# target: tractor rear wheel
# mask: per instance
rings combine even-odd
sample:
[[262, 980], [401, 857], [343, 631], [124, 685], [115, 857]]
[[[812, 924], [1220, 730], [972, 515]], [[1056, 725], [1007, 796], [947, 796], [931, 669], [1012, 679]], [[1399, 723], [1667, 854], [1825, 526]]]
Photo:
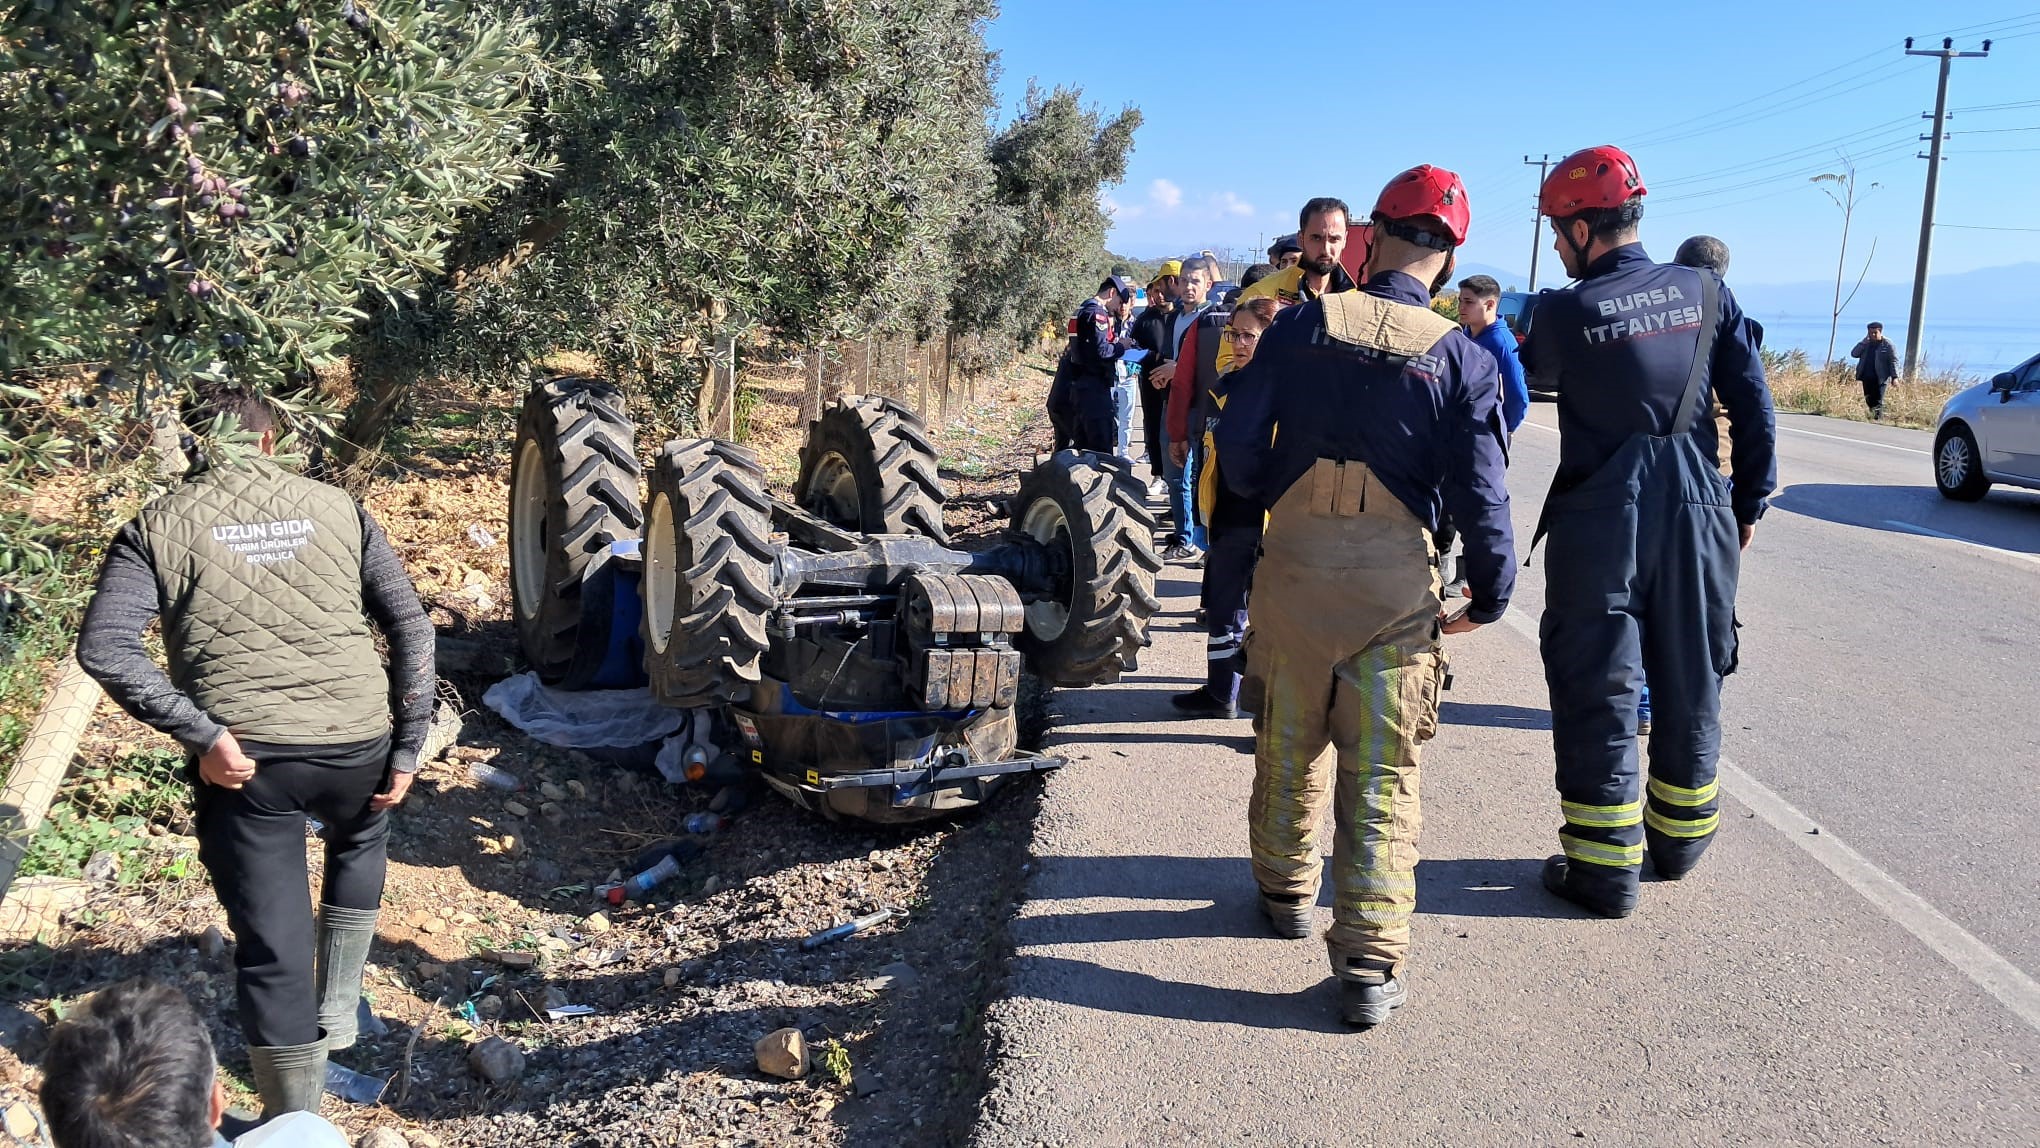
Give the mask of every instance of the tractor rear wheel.
[[840, 398], [812, 421], [801, 454], [795, 497], [802, 507], [838, 527], [870, 534], [919, 534], [947, 544], [942, 507], [949, 494], [938, 474], [938, 457], [922, 419], [905, 405], [880, 396]]
[[1037, 677], [1054, 686], [1079, 687], [1116, 682], [1124, 672], [1135, 670], [1149, 620], [1159, 607], [1154, 581], [1163, 564], [1154, 547], [1155, 518], [1145, 505], [1146, 489], [1129, 462], [1109, 456], [1064, 450], [1039, 465], [1023, 479], [1014, 506], [1013, 530], [1047, 548], [1054, 591], [1026, 607], [1026, 624], [1017, 641]]
[[688, 708], [746, 699], [761, 676], [761, 658], [768, 646], [767, 615], [775, 603], [770, 501], [761, 464], [750, 451], [715, 439], [667, 441], [656, 456], [645, 511], [643, 621], [646, 669], [655, 696], [667, 703]]
[[550, 380], [532, 388], [524, 402], [511, 469], [508, 523], [513, 607], [523, 651], [543, 682], [565, 689], [585, 688], [599, 671], [611, 641], [612, 597], [611, 543], [638, 536], [641, 468], [634, 451], [635, 427], [624, 411], [621, 391], [603, 380], [567, 377]]

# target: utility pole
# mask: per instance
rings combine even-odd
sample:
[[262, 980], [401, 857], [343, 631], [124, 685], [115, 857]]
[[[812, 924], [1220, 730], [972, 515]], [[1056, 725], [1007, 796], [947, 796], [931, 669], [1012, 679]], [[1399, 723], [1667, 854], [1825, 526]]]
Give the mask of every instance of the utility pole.
[[1938, 50], [1918, 50], [1913, 48], [1913, 37], [1905, 40], [1905, 53], [1909, 56], [1931, 56], [1939, 59], [1939, 75], [1931, 136], [1921, 137], [1930, 141], [1928, 161], [1920, 236], [1910, 310], [1904, 375], [1908, 380], [1915, 376], [1923, 341], [1923, 323], [1932, 236], [1946, 115], [1948, 83], [1952, 60], [1960, 58], [1980, 58], [1988, 55], [1992, 41], [1984, 39], [1981, 51], [1957, 51], [1952, 48], [1952, 38], [1945, 38]]
[[[1533, 246], [1529, 277], [1528, 292], [1534, 294], [1536, 287], [1538, 262], [1542, 241], [1541, 213], [1533, 200]], [[1542, 187], [1552, 160], [1548, 153], [1535, 160], [1525, 154], [1523, 164], [1538, 166], [1540, 170], [1538, 187], [1540, 196]]]

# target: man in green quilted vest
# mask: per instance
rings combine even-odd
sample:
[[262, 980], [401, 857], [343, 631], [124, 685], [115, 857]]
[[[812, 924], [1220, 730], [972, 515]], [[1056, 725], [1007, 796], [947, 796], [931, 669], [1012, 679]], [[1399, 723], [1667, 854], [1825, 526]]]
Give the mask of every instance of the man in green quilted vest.
[[[235, 936], [239, 1013], [265, 1115], [319, 1110], [328, 1052], [354, 1043], [363, 969], [374, 934], [385, 877], [388, 810], [403, 800], [418, 764], [432, 706], [434, 633], [405, 571], [376, 522], [344, 491], [288, 471], [272, 460], [278, 431], [271, 408], [248, 392], [220, 390], [201, 395], [192, 420], [211, 419], [216, 437], [232, 425], [259, 437], [259, 453], [233, 464], [199, 458], [181, 486], [147, 505], [111, 543], [79, 636], [78, 661], [131, 716], [179, 740], [190, 756], [199, 847]], [[305, 831], [308, 814], [325, 824], [325, 875], [316, 922], [308, 889]], [[168, 674], [144, 651], [142, 632], [160, 618]], [[376, 651], [371, 622], [389, 642], [388, 667]]]

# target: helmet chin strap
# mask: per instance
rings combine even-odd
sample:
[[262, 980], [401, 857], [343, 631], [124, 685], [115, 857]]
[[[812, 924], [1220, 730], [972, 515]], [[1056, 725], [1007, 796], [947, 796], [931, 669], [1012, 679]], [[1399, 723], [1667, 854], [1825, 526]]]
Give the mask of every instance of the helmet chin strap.
[[1431, 294], [1435, 295], [1451, 280], [1456, 263], [1456, 249], [1447, 251], [1445, 264], [1430, 285]]
[[1571, 219], [1559, 220], [1559, 235], [1574, 255], [1580, 273], [1584, 272], [1588, 263], [1588, 252], [1592, 244], [1593, 237], [1590, 229], [1587, 243], [1583, 245], [1574, 241], [1570, 229]]

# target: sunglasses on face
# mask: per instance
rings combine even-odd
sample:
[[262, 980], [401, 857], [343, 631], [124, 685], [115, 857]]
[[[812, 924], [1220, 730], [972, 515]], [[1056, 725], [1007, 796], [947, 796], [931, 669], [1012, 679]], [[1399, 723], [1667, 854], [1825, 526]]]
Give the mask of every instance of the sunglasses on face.
[[1228, 326], [1223, 329], [1223, 334], [1235, 343], [1245, 343], [1249, 344], [1257, 342], [1262, 333], [1258, 331], [1246, 331]]

